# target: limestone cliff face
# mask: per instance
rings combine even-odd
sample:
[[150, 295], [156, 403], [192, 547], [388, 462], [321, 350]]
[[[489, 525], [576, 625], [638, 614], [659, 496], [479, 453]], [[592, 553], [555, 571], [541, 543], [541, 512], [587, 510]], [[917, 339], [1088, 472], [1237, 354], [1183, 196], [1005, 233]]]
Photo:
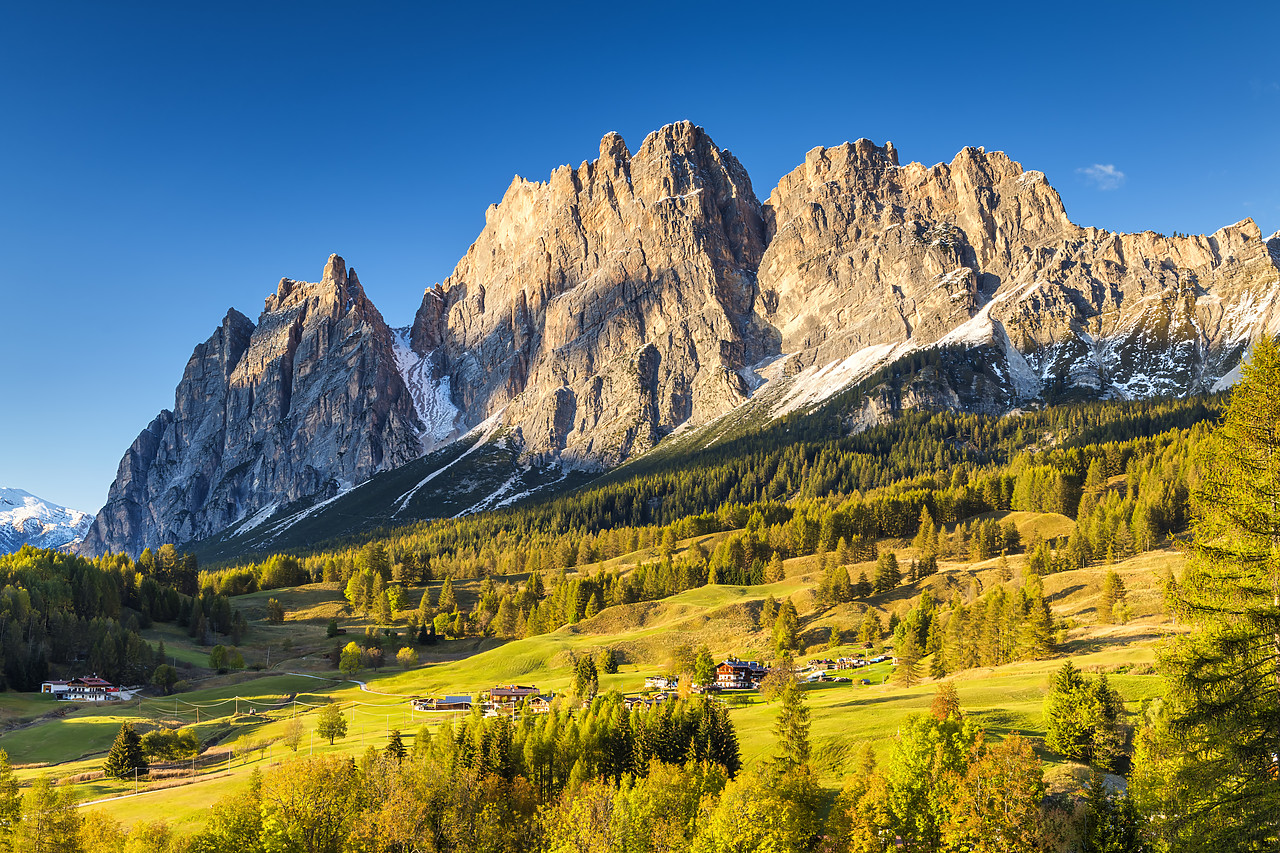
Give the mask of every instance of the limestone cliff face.
[[266, 508], [331, 493], [344, 484], [358, 483], [380, 469], [401, 465], [420, 454], [420, 424], [394, 358], [392, 334], [341, 257], [331, 256], [319, 284], [282, 279], [275, 294], [268, 297], [257, 326], [233, 309], [207, 341], [196, 347], [176, 391], [174, 411], [162, 411], [126, 452], [103, 509], [99, 512], [81, 550], [86, 552], [119, 551], [137, 553], [146, 547], [210, 536]]
[[863, 141], [808, 152], [804, 164], [782, 179], [765, 208], [771, 237], [758, 274], [764, 317], [779, 330], [791, 373], [864, 352], [898, 353], [935, 344], [991, 345], [1008, 350], [1008, 389], [1014, 398], [1037, 398], [1046, 389], [1076, 389], [1121, 396], [1192, 392], [1212, 387], [1237, 361], [1248, 337], [1280, 319], [1275, 261], [1256, 226], [1248, 220], [1209, 236], [1167, 238], [1153, 233], [1117, 234], [1071, 224], [1058, 195], [1039, 172], [1027, 171], [1004, 154], [966, 147], [948, 164], [899, 166], [895, 148]]
[[602, 139], [598, 160], [556, 170], [545, 183], [515, 179], [499, 204], [488, 209], [485, 228], [443, 286], [427, 291], [412, 332], [416, 351], [439, 350], [441, 370], [450, 376], [456, 403], [473, 425], [498, 412], [517, 433], [527, 456], [557, 457], [584, 465], [611, 465], [647, 448], [684, 421], [702, 422], [737, 405], [750, 393], [739, 371], [777, 348], [773, 334], [757, 315], [755, 273], [765, 248], [765, 226], [747, 174], [731, 153], [718, 149], [702, 129], [682, 122], [648, 135], [634, 156], [616, 133]]
[[[596, 160], [555, 170], [545, 183], [516, 179], [487, 214], [484, 229], [446, 281], [427, 290], [408, 333], [392, 333], [340, 257], [331, 257], [319, 284], [282, 280], [255, 325], [234, 310], [193, 354], [176, 392], [174, 411], [162, 411], [130, 447], [82, 549], [91, 553], [184, 542], [264, 522], [274, 508], [311, 503], [442, 446], [483, 421], [501, 430], [506, 454], [588, 468], [610, 467], [650, 448], [680, 425], [698, 427], [746, 403], [735, 416], [744, 423], [812, 406], [906, 355], [908, 377], [850, 421], [850, 428], [912, 404], [1002, 413], [1028, 400], [1188, 393], [1228, 385], [1244, 351], [1258, 333], [1280, 334], [1280, 238], [1265, 241], [1249, 219], [1205, 237], [1119, 234], [1073, 225], [1046, 178], [999, 153], [966, 147], [947, 165], [900, 164], [894, 147], [865, 141], [811, 150], [761, 206], [739, 161], [692, 124], [679, 122], [648, 135], [633, 155], [617, 134], [605, 135]], [[388, 520], [401, 521], [424, 476], [398, 495]]]

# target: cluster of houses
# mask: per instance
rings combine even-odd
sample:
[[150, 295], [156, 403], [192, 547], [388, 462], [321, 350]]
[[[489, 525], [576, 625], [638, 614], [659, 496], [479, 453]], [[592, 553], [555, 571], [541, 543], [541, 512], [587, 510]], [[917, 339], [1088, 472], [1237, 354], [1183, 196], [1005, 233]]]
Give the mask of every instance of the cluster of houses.
[[[730, 658], [717, 665], [714, 682], [706, 685], [694, 684], [691, 688], [694, 693], [723, 690], [737, 690], [758, 688], [760, 683], [769, 672], [769, 668], [761, 662], [739, 660], [735, 658]], [[678, 679], [664, 674], [646, 677], [643, 688], [648, 691], [674, 691], [678, 689]]]
[[848, 657], [843, 657], [836, 659], [814, 659], [807, 662], [807, 669], [812, 670], [849, 670], [861, 668], [886, 661], [892, 660], [891, 656], [882, 654], [870, 658]]
[[117, 686], [94, 675], [95, 676], [79, 677], [64, 681], [58, 680], [43, 681], [41, 687], [41, 693], [53, 695], [57, 700], [88, 702], [95, 703], [113, 701], [125, 701], [133, 698], [140, 688], [129, 688]]
[[474, 697], [470, 695], [448, 695], [413, 699], [412, 706], [415, 710], [426, 712], [470, 712], [478, 702], [485, 716], [514, 715], [520, 708], [533, 713], [545, 713], [549, 711], [554, 694], [541, 691], [535, 686], [507, 685], [495, 687]]
[[[521, 710], [534, 713], [547, 713], [555, 694], [544, 692], [535, 686], [499, 685], [474, 697], [470, 695], [446, 695], [413, 699], [412, 706], [417, 711], [447, 713], [470, 712], [478, 702], [485, 716], [514, 715]], [[757, 689], [771, 669], [762, 662], [729, 658], [717, 665], [714, 683], [692, 685], [691, 689], [696, 693], [729, 690]], [[891, 660], [887, 654], [866, 658], [813, 659], [799, 672], [809, 681], [827, 680], [849, 681], [845, 678], [832, 678], [828, 673], [833, 670], [852, 670]], [[626, 709], [651, 707], [661, 704], [674, 696], [679, 687], [678, 679], [664, 674], [645, 677], [643, 694], [623, 697]]]

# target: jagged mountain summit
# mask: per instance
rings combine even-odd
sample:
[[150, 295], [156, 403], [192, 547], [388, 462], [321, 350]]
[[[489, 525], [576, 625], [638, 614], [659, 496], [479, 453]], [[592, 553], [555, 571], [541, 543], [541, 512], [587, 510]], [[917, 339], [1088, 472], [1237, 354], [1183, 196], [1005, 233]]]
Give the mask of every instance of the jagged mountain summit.
[[[397, 339], [341, 257], [331, 256], [318, 284], [282, 279], [255, 324], [232, 309], [210, 338], [196, 347], [175, 393], [175, 409], [162, 411], [126, 451], [115, 481], [82, 546], [84, 552], [123, 551], [132, 553], [167, 542], [181, 543], [210, 536], [229, 526], [297, 500], [331, 497], [381, 470], [402, 465], [420, 456], [434, 441], [400, 370]], [[416, 360], [400, 353], [410, 377]]]
[[58, 505], [37, 497], [22, 489], [0, 487], [0, 554], [13, 552], [28, 544], [41, 548], [74, 548], [80, 543], [94, 518], [87, 513]]
[[[1265, 240], [1250, 219], [1196, 238], [1114, 233], [1074, 225], [1042, 173], [1026, 170], [1004, 154], [966, 147], [948, 165], [899, 164], [895, 147], [863, 141], [814, 150], [760, 202], [742, 165], [698, 127], [684, 121], [650, 133], [633, 155], [616, 133], [604, 136], [597, 160], [555, 170], [545, 183], [517, 178], [487, 214], [482, 232], [445, 282], [427, 289], [411, 327], [389, 330], [341, 258], [332, 256], [319, 285], [282, 280], [255, 325], [234, 310], [190, 359], [171, 412], [162, 412], [130, 448], [83, 548], [92, 553], [282, 528], [320, 513], [378, 472], [403, 471], [374, 490], [388, 509], [367, 516], [381, 523], [500, 505], [552, 479], [531, 470], [602, 470], [644, 453], [675, 432], [686, 434], [747, 411], [759, 422], [814, 405], [895, 362], [912, 359], [914, 374], [894, 392], [870, 396], [863, 422], [921, 404], [996, 413], [1062, 399], [1187, 394], [1226, 386], [1255, 336], [1280, 332], [1280, 237]], [[490, 484], [464, 473], [483, 444], [507, 455]], [[425, 510], [420, 493], [447, 489], [468, 498]]]

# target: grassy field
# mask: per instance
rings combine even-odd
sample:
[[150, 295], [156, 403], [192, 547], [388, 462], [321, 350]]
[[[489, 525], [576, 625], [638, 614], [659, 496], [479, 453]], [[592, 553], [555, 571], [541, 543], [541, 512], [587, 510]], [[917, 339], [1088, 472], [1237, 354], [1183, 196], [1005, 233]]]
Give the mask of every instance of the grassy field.
[[[168, 657], [177, 661], [189, 688], [178, 694], [95, 708], [79, 707], [57, 718], [48, 714], [66, 709], [50, 697], [0, 693], [0, 747], [8, 751], [24, 782], [42, 774], [76, 782], [78, 798], [124, 822], [155, 818], [158, 810], [186, 830], [199, 825], [213, 801], [246, 785], [251, 770], [287, 760], [294, 754], [280, 742], [286, 719], [297, 713], [305, 724], [301, 752], [357, 754], [370, 746], [383, 747], [392, 727], [409, 734], [428, 719], [408, 706], [414, 696], [481, 692], [497, 684], [522, 683], [561, 693], [571, 684], [572, 657], [610, 646], [623, 660], [618, 673], [601, 675], [601, 690], [638, 691], [646, 675], [662, 672], [675, 647], [705, 645], [718, 657], [771, 658], [769, 627], [757, 624], [763, 599], [790, 597], [799, 608], [804, 657], [856, 652], [851, 645], [827, 652], [830, 628], [853, 632], [867, 607], [877, 608], [884, 618], [905, 614], [927, 586], [941, 594], [969, 594], [1001, 582], [999, 559], [978, 563], [942, 562], [938, 575], [862, 601], [821, 609], [814, 604], [817, 560], [808, 557], [785, 561], [786, 579], [768, 586], [705, 586], [663, 600], [614, 607], [556, 632], [515, 641], [475, 638], [442, 642], [420, 649], [421, 664], [405, 672], [395, 667], [357, 675], [367, 685], [342, 680], [326, 656], [349, 637], [327, 638], [324, 628], [335, 617], [352, 636], [362, 634], [369, 621], [347, 612], [339, 584], [318, 584], [242, 596], [235, 601], [251, 624], [240, 650], [256, 670], [218, 676], [204, 668], [209, 653], [174, 626], [160, 625], [148, 630], [148, 639], [164, 641]], [[1095, 607], [1107, 566], [1044, 577], [1044, 591], [1056, 615], [1068, 625], [1062, 654], [1053, 659], [964, 672], [954, 676], [963, 707], [994, 738], [1013, 731], [1042, 738], [1041, 706], [1050, 676], [1068, 653], [1080, 667], [1113, 672], [1112, 681], [1133, 709], [1162, 690], [1158, 677], [1147, 673], [1159, 641], [1173, 629], [1162, 612], [1161, 575], [1181, 568], [1180, 556], [1163, 551], [1138, 556], [1113, 566], [1125, 581], [1133, 619], [1121, 626], [1098, 625]], [[936, 688], [932, 682], [905, 689], [887, 683], [889, 664], [849, 673], [854, 683], [807, 685], [815, 766], [825, 785], [836, 786], [863, 742], [870, 742], [884, 760], [904, 719], [927, 708]], [[191, 777], [174, 767], [165, 779], [140, 783], [136, 798], [133, 783], [94, 778], [122, 721], [144, 730], [157, 725], [193, 726], [206, 747]], [[774, 750], [772, 727], [777, 708], [752, 696], [744, 706], [731, 708], [745, 762], [761, 760]], [[318, 706], [338, 701], [350, 723], [349, 734], [332, 746], [313, 736]], [[1072, 522], [1062, 516], [1006, 513], [1026, 536], [1066, 536]], [[265, 623], [267, 598], [279, 599], [288, 613], [283, 626]], [[610, 561], [623, 570], [649, 557], [639, 552]], [[1079, 769], [1056, 765], [1053, 776], [1071, 785]], [[478, 581], [458, 583], [459, 598], [474, 600]], [[1008, 564], [1017, 577], [1025, 558], [1015, 555]], [[881, 543], [909, 561], [910, 548]], [[852, 576], [873, 571], [872, 563], [851, 567]], [[409, 599], [413, 607], [424, 592], [418, 588]]]

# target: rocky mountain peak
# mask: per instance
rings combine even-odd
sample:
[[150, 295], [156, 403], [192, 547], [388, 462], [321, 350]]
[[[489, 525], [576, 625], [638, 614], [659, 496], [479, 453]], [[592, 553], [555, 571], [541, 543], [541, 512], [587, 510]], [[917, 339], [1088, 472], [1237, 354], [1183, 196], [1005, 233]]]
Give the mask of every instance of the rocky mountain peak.
[[623, 137], [616, 132], [610, 131], [603, 136], [600, 143], [598, 161], [602, 164], [614, 164], [629, 161], [631, 157], [630, 152]]
[[729, 409], [748, 393], [737, 371], [768, 349], [769, 331], [754, 315], [755, 271], [764, 249], [764, 221], [748, 175], [731, 153], [719, 149], [702, 128], [682, 121], [649, 134], [633, 155], [619, 134], [603, 137], [598, 160], [554, 170], [545, 183], [514, 179], [499, 204], [488, 209], [484, 229], [442, 287], [427, 291], [410, 335], [415, 351], [438, 350], [441, 373], [449, 375], [457, 404], [472, 425], [505, 408], [504, 419], [530, 455], [561, 455], [588, 465], [610, 464], [648, 446], [686, 419]]
[[173, 412], [163, 410], [126, 452], [114, 483], [81, 548], [90, 554], [109, 550], [136, 553], [144, 548], [208, 536], [290, 502], [326, 496], [364, 480], [377, 471], [404, 464], [420, 455], [422, 424], [398, 367], [392, 334], [341, 256], [331, 255], [319, 283], [284, 278], [268, 298], [256, 325], [232, 309], [206, 342], [196, 346], [176, 390]]
[[678, 427], [704, 425], [748, 402], [740, 418], [769, 417], [810, 405], [906, 356], [918, 374], [896, 405], [934, 405], [1000, 412], [1025, 402], [1077, 396], [1141, 396], [1222, 388], [1256, 334], [1280, 331], [1280, 233], [1266, 241], [1250, 219], [1199, 237], [1117, 233], [1074, 225], [1044, 173], [1028, 170], [1003, 152], [965, 147], [949, 163], [901, 165], [895, 145], [863, 139], [810, 150], [761, 205], [743, 166], [698, 126], [683, 120], [649, 133], [634, 152], [616, 132], [603, 135], [596, 160], [554, 168], [543, 182], [515, 176], [448, 278], [426, 290], [407, 334], [391, 332], [342, 257], [331, 254], [317, 283], [281, 278], [256, 324], [233, 310], [190, 357], [171, 411], [162, 411], [127, 451], [85, 550], [129, 550], [255, 526], [282, 505], [305, 506], [412, 460], [482, 423], [525, 463], [551, 460], [592, 470], [617, 464], [654, 446]]

